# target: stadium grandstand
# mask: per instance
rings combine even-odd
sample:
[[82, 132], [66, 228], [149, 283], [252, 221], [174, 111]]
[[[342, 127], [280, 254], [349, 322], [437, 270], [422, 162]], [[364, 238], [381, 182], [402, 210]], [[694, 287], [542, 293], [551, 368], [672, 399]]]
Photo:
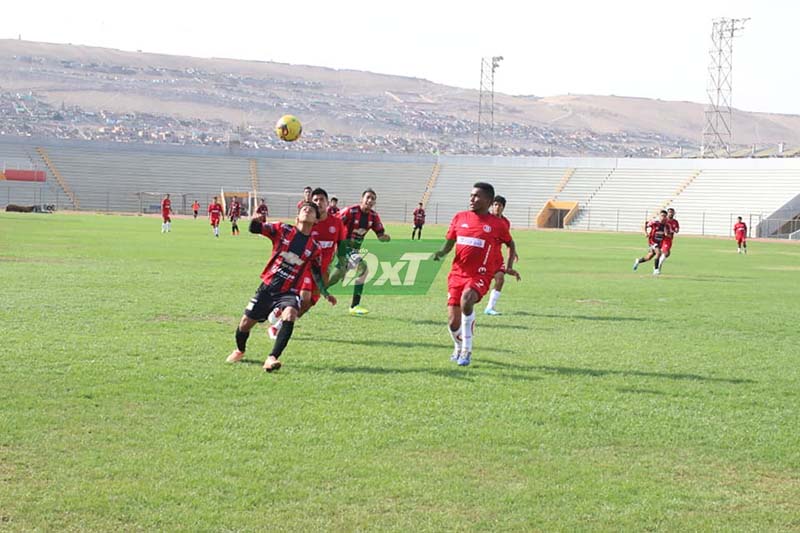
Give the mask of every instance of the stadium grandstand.
[[[157, 212], [161, 196], [171, 194], [175, 212], [187, 214], [195, 198], [204, 206], [221, 191], [266, 198], [273, 216], [290, 217], [305, 185], [321, 186], [340, 199], [340, 206], [356, 203], [364, 189], [372, 186], [378, 193], [378, 211], [389, 222], [409, 222], [417, 202], [425, 202], [429, 223], [448, 223], [454, 213], [467, 208], [469, 187], [476, 181], [490, 181], [508, 200], [507, 214], [514, 227], [561, 227], [575, 230], [640, 231], [646, 219], [665, 207], [675, 207], [684, 234], [729, 236], [736, 216], [743, 216], [755, 237], [788, 237], [795, 232], [800, 209], [800, 159], [790, 158], [679, 159], [435, 156], [317, 152], [275, 152], [217, 147], [124, 144], [106, 142], [0, 137], [0, 204], [54, 204], [57, 209], [144, 214]], [[558, 214], [555, 225], [546, 215], [549, 208]]]

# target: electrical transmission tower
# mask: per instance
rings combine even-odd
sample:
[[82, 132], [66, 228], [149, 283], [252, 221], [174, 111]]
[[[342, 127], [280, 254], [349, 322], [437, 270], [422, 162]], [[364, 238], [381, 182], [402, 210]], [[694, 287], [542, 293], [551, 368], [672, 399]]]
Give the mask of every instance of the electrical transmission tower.
[[715, 157], [721, 153], [730, 155], [730, 146], [732, 142], [732, 63], [733, 41], [738, 32], [742, 31], [749, 18], [737, 19], [720, 18], [713, 20], [712, 33], [712, 46], [709, 52], [710, 56], [709, 73], [707, 92], [709, 101], [705, 110], [705, 123], [702, 134], [701, 157]]
[[495, 72], [503, 58], [502, 56], [494, 56], [492, 57], [484, 57], [481, 61], [481, 72], [479, 98], [478, 129], [477, 136], [477, 145], [480, 150], [482, 135], [484, 140], [488, 138], [489, 147], [493, 148], [494, 112], [494, 90]]

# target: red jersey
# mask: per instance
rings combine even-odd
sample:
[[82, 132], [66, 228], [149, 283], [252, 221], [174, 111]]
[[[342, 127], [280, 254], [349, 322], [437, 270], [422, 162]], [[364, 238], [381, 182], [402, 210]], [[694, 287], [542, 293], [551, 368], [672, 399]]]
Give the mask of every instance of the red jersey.
[[747, 231], [747, 225], [743, 222], [737, 222], [733, 228], [736, 238], [739, 239], [746, 237]]
[[371, 209], [366, 213], [362, 211], [360, 205], [357, 204], [346, 208], [340, 212], [339, 217], [342, 221], [346, 229], [346, 240], [352, 240], [356, 245], [360, 245], [369, 230], [373, 230], [378, 237], [382, 236], [386, 232], [377, 212]]
[[171, 200], [166, 198], [162, 200], [161, 205], [161, 209], [163, 214], [167, 214], [171, 212]]
[[[498, 246], [493, 249], [492, 254], [492, 258], [490, 258], [490, 262], [492, 265], [491, 273], [495, 272], [502, 267], [503, 267], [504, 263], [501, 246]], [[509, 219], [502, 215], [498, 217], [495, 215], [505, 227], [506, 231], [510, 232], [511, 223]]]
[[261, 234], [271, 240], [273, 244], [272, 256], [262, 272], [261, 277], [263, 282], [273, 294], [290, 293], [297, 294], [304, 282], [310, 282], [312, 265], [321, 269], [321, 254], [319, 244], [309, 235], [305, 235], [293, 226], [279, 222], [269, 224], [263, 224]]
[[664, 240], [669, 240], [671, 241], [675, 234], [676, 234], [680, 231], [680, 227], [679, 223], [677, 219], [671, 218], [673, 219], [667, 218], [666, 223], [669, 230], [664, 236]]
[[236, 219], [240, 218], [241, 214], [241, 204], [238, 202], [232, 202], [229, 209], [229, 217], [232, 219]]
[[414, 225], [424, 225], [425, 221], [426, 214], [424, 208], [418, 208], [414, 210], [413, 215]]
[[445, 238], [456, 241], [456, 253], [452, 264], [451, 273], [465, 277], [471, 277], [493, 273], [492, 259], [496, 249], [500, 249], [502, 244], [508, 244], [511, 240], [509, 228], [502, 219], [491, 214], [479, 215], [470, 211], [464, 211], [456, 214], [453, 218]]
[[659, 220], [654, 220], [647, 223], [649, 243], [651, 244], [660, 244], [664, 239], [669, 229], [667, 222], [662, 222]]
[[307, 203], [311, 203], [309, 202], [311, 201], [301, 200], [297, 203], [297, 208], [298, 212], [299, 210], [303, 204]]
[[222, 216], [223, 212], [223, 208], [221, 204], [217, 203], [211, 203], [208, 208], [208, 213], [212, 219], [218, 219]]
[[257, 207], [256, 212], [257, 214], [263, 217], [269, 216], [268, 207], [266, 204], [261, 204]]
[[336, 215], [340, 212], [340, 208], [337, 206], [329, 206], [327, 209], [328, 214], [331, 215]]
[[200, 207], [200, 205], [198, 202], [194, 202], [192, 206], [193, 211], [199, 211]]
[[346, 229], [340, 218], [329, 216], [313, 225], [311, 234], [312, 238], [317, 242], [321, 250], [321, 259], [322, 271], [326, 272], [334, 257], [336, 252], [338, 243], [346, 238]]

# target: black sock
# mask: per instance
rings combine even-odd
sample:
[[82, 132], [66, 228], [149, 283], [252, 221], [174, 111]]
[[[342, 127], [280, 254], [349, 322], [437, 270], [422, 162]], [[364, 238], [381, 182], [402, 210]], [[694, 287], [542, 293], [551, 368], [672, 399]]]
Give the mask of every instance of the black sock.
[[295, 323], [294, 321], [284, 321], [275, 341], [272, 351], [270, 355], [278, 359], [286, 347], [291, 337]]
[[243, 353], [246, 351], [246, 344], [249, 337], [250, 332], [243, 332], [237, 327], [236, 333], [235, 335], [237, 347], [238, 350]]
[[361, 295], [363, 294], [364, 284], [360, 285], [356, 284], [354, 287], [354, 292], [352, 300], [352, 303], [351, 307], [355, 307], [359, 305], [361, 300]]

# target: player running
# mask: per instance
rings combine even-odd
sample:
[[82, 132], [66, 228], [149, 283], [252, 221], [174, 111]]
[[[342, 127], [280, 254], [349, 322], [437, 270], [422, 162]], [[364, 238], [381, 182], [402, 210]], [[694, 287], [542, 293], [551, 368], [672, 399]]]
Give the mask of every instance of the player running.
[[[342, 255], [346, 250], [345, 240], [346, 236], [346, 230], [340, 218], [329, 215], [327, 211], [328, 203], [328, 196], [326, 191], [320, 187], [312, 191], [312, 203], [316, 205], [320, 214], [320, 219], [312, 226], [311, 237], [319, 244], [321, 251], [321, 263], [322, 279], [326, 286], [330, 286], [328, 274], [328, 270], [338, 250]], [[307, 278], [300, 289], [301, 305], [298, 318], [302, 316], [318, 302], [321, 293], [319, 287], [313, 278]], [[268, 330], [269, 337], [275, 339], [281, 328], [280, 310], [276, 309], [269, 317], [269, 321], [272, 325]], [[342, 261], [347, 259], [341, 256]]]
[[470, 197], [470, 210], [457, 213], [452, 219], [443, 248], [434, 254], [434, 260], [440, 260], [455, 246], [456, 252], [448, 278], [448, 319], [449, 331], [454, 343], [454, 351], [450, 359], [460, 366], [468, 366], [471, 362], [475, 315], [474, 306], [488, 291], [494, 274], [491, 259], [493, 250], [506, 243], [510, 249], [505, 269], [506, 273], [520, 279], [519, 274], [512, 268], [517, 254], [515, 245], [506, 226], [500, 218], [489, 213], [489, 208], [495, 197], [493, 185], [487, 183], [479, 182], [474, 184]]
[[199, 200], [195, 200], [192, 205], [193, 214], [193, 218], [196, 220], [200, 209], [200, 205], [198, 201]]
[[374, 231], [379, 241], [384, 242], [390, 241], [390, 235], [387, 234], [378, 214], [373, 208], [377, 197], [376, 193], [372, 188], [364, 190], [360, 203], [343, 209], [339, 215], [346, 229], [346, 250], [338, 255], [342, 258], [337, 263], [335, 270], [330, 278], [330, 284], [332, 285], [343, 279], [348, 270], [356, 269], [356, 278], [354, 282], [354, 291], [349, 313], [355, 316], [362, 316], [368, 314], [368, 310], [360, 305], [368, 270], [368, 266], [361, 254], [361, 246], [366, 235], [369, 230]]
[[213, 229], [214, 235], [217, 239], [219, 236], [219, 224], [224, 212], [222, 205], [218, 201], [218, 197], [214, 196], [212, 203], [209, 204], [208, 209], [208, 214], [211, 225]]
[[315, 278], [322, 293], [333, 306], [336, 302], [335, 297], [329, 295], [321, 277], [321, 252], [318, 243], [311, 238], [311, 230], [318, 217], [319, 210], [313, 203], [304, 203], [299, 209], [294, 226], [279, 222], [265, 224], [256, 218], [251, 220], [249, 231], [269, 238], [273, 244], [272, 256], [262, 272], [261, 277], [262, 283], [245, 309], [235, 334], [237, 348], [227, 357], [227, 362], [237, 362], [243, 359], [249, 334], [256, 323], [265, 321], [275, 307], [280, 308], [283, 324], [271, 351], [262, 368], [268, 372], [277, 371], [281, 366], [279, 359], [291, 337], [300, 307], [299, 290], [309, 277]]
[[746, 256], [747, 252], [747, 245], [746, 241], [747, 235], [747, 225], [743, 221], [741, 216], [737, 217], [737, 223], [733, 227], [734, 234], [737, 244], [737, 253], [740, 254], [744, 253]]
[[667, 210], [667, 216], [666, 223], [669, 229], [665, 234], [660, 247], [661, 253], [656, 263], [659, 274], [663, 268], [663, 264], [670, 256], [674, 237], [680, 230], [680, 225], [678, 221], [675, 217], [675, 211], [672, 207]]
[[170, 232], [171, 216], [172, 212], [170, 196], [169, 194], [166, 194], [164, 198], [161, 202], [161, 206], [162, 224], [161, 233]]
[[241, 203], [239, 202], [237, 197], [234, 197], [231, 203], [229, 208], [228, 215], [232, 225], [232, 235], [235, 236], [239, 235], [238, 221], [241, 216]]
[[412, 232], [412, 240], [414, 240], [414, 235], [417, 234], [417, 239], [421, 241], [421, 234], [425, 221], [426, 214], [421, 201], [416, 208], [413, 213], [413, 220], [414, 226]]
[[660, 271], [657, 264], [661, 254], [661, 245], [666, 234], [670, 232], [669, 226], [667, 223], [667, 211], [662, 210], [657, 219], [650, 221], [645, 224], [645, 232], [648, 237], [648, 253], [644, 256], [635, 260], [633, 270], [636, 271], [641, 263], [649, 261], [655, 257], [655, 259], [653, 275], [659, 275]]
[[[501, 294], [505, 278], [505, 270], [501, 247], [497, 246], [492, 252], [493, 256], [492, 261], [496, 271], [494, 275], [494, 287], [489, 294], [489, 299], [483, 314], [493, 316], [498, 316], [502, 314], [496, 310], [496, 306]], [[494, 199], [490, 213], [499, 218], [510, 233], [511, 221], [502, 214], [507, 204], [505, 197], [497, 195]], [[514, 260], [518, 262], [518, 255]]]
[[266, 222], [268, 215], [269, 217], [269, 212], [268, 207], [264, 199], [262, 198], [259, 205], [256, 210], [256, 213], [262, 222]]

